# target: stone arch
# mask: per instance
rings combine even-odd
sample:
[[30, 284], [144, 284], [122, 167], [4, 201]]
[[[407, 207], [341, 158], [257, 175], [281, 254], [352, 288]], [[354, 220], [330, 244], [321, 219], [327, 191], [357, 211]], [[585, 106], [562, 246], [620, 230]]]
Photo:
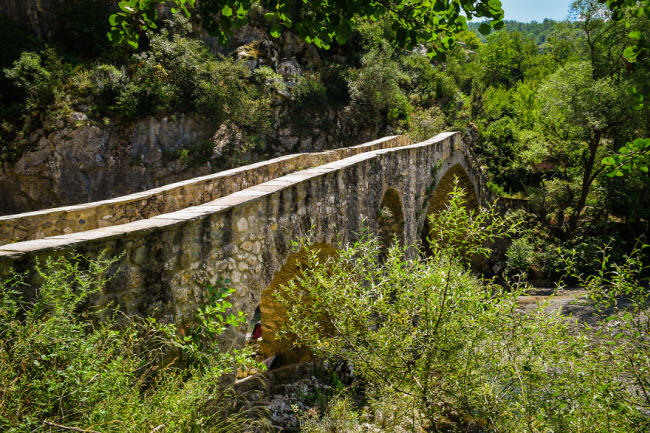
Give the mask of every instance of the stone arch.
[[[260, 354], [265, 358], [276, 356], [275, 365], [286, 365], [308, 361], [313, 356], [308, 349], [294, 347], [292, 338], [281, 339], [277, 334], [283, 322], [287, 320], [286, 312], [276, 299], [276, 295], [282, 287], [291, 281], [307, 272], [309, 268], [307, 251], [303, 250], [299, 252], [290, 254], [285, 263], [275, 274], [269, 286], [262, 292], [259, 307], [261, 315], [262, 331], [262, 340], [260, 344]], [[337, 250], [326, 243], [318, 243], [309, 248], [313, 251], [317, 251], [317, 258], [320, 263], [325, 263], [329, 258], [337, 255]]]
[[449, 194], [453, 189], [455, 180], [458, 179], [458, 186], [465, 190], [466, 209], [476, 212], [479, 210], [479, 201], [475, 185], [472, 181], [467, 172], [461, 163], [457, 163], [447, 169], [447, 170], [437, 183], [435, 183], [435, 188], [432, 194], [425, 204], [424, 209], [426, 209], [425, 216], [422, 227], [422, 241], [425, 246], [425, 251], [428, 250], [428, 243], [426, 238], [431, 229], [428, 219], [429, 215], [443, 212], [449, 202]]
[[378, 233], [381, 244], [381, 253], [384, 258], [387, 254], [388, 250], [394, 243], [396, 238], [401, 245], [404, 245], [404, 235], [405, 223], [403, 205], [399, 193], [393, 188], [388, 188], [385, 193], [379, 207], [377, 220], [378, 226]]

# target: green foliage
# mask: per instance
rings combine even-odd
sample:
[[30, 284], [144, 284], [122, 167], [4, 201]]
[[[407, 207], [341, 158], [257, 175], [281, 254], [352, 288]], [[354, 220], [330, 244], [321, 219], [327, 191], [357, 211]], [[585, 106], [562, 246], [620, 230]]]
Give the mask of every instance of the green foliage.
[[322, 68], [321, 73], [321, 81], [326, 85], [326, 93], [329, 103], [333, 105], [346, 104], [350, 103], [350, 96], [348, 84], [348, 70], [342, 65], [335, 63], [331, 63]]
[[[459, 262], [459, 253], [484, 252], [482, 244], [463, 234], [477, 233], [474, 223], [462, 206], [462, 195], [455, 191], [447, 211], [437, 217], [460, 236], [461, 242], [437, 242], [436, 254], [427, 260], [407, 260], [401, 247], [394, 245], [382, 267], [378, 261], [380, 247], [374, 237], [366, 236], [326, 263], [318, 263], [316, 251], [311, 251], [310, 272], [290, 283], [281, 300], [288, 311], [287, 329], [298, 336], [298, 342], [327, 357], [346, 360], [353, 365], [357, 376], [365, 382], [370, 409], [363, 418], [391, 430], [455, 431], [476, 428], [491, 431], [603, 431], [616, 432], [643, 431], [648, 425], [643, 413], [644, 397], [636, 394], [632, 385], [647, 379], [646, 370], [630, 375], [634, 367], [645, 365], [648, 353], [647, 346], [640, 346], [634, 365], [622, 363], [618, 352], [587, 328], [546, 309], [546, 304], [540, 304], [525, 313], [517, 310], [517, 298], [524, 293], [525, 287], [514, 285], [509, 292], [491, 283], [478, 281]], [[355, 423], [359, 414], [349, 405], [342, 410], [331, 409], [326, 420], [332, 425], [338, 419]], [[483, 240], [500, 232], [489, 225]], [[323, 424], [315, 423], [309, 431], [321, 431]]]
[[[503, 28], [503, 13], [500, 0], [442, 0], [415, 4], [401, 1], [378, 2], [374, 0], [357, 1], [344, 7], [333, 1], [305, 2], [302, 8], [296, 8], [293, 3], [282, 0], [272, 0], [265, 3], [268, 12], [265, 17], [271, 25], [270, 33], [274, 37], [280, 37], [283, 27], [295, 30], [300, 38], [321, 48], [328, 49], [333, 43], [344, 44], [352, 35], [353, 30], [358, 22], [385, 19], [390, 22], [397, 46], [411, 49], [421, 42], [428, 42], [431, 56], [445, 52], [455, 45], [455, 34], [467, 29], [467, 20], [473, 17], [484, 17], [492, 20], [481, 25], [480, 29], [483, 34], [488, 34], [493, 29]], [[247, 15], [255, 2], [249, 0], [205, 0], [198, 4], [204, 28], [225, 46], [235, 30], [247, 22]], [[119, 44], [127, 43], [134, 48], [138, 47], [139, 34], [150, 28], [155, 28], [155, 0], [124, 0], [119, 3], [121, 11], [110, 17], [111, 31], [108, 38]], [[177, 0], [178, 9], [189, 15], [186, 5], [193, 6], [194, 0]]]
[[355, 119], [362, 126], [375, 124], [385, 119], [392, 121], [406, 121], [412, 109], [407, 97], [400, 87], [400, 82], [406, 81], [410, 78], [401, 71], [397, 63], [382, 53], [372, 50], [362, 57], [362, 68], [351, 74], [349, 84], [351, 103], [347, 109], [354, 113]]
[[484, 83], [496, 86], [500, 84], [510, 87], [519, 81], [523, 80], [525, 72], [531, 67], [531, 61], [538, 49], [533, 40], [528, 38], [517, 32], [496, 32], [488, 38], [488, 42], [480, 47], [478, 53], [478, 66], [480, 69], [479, 75]]
[[[156, 29], [158, 25], [154, 24], [157, 19], [156, 0], [123, 0], [118, 3], [120, 11], [110, 16], [109, 21], [111, 28], [107, 35], [108, 39], [116, 45], [125, 45], [135, 49], [138, 49], [140, 36], [145, 33], [147, 29]], [[172, 13], [179, 11], [183, 12], [187, 18], [190, 16], [188, 6], [193, 8], [196, 0], [174, 0], [175, 7], [171, 9]]]
[[593, 70], [587, 62], [581, 62], [567, 65], [548, 78], [539, 90], [542, 108], [542, 116], [547, 127], [547, 133], [552, 134], [561, 140], [570, 141], [589, 141], [597, 134], [604, 134], [615, 125], [625, 121], [631, 114], [627, 108], [625, 93], [623, 88], [614, 84], [612, 80], [608, 78], [593, 81]]
[[[500, 32], [518, 32], [535, 41], [537, 45], [543, 44], [548, 38], [550, 33], [552, 33], [558, 22], [551, 19], [545, 19], [541, 22], [534, 21], [525, 23], [511, 20], [504, 20], [504, 27]], [[476, 35], [481, 42], [486, 42], [486, 36], [479, 32], [479, 26], [483, 23], [479, 22], [469, 22], [468, 25], [469, 29]], [[505, 11], [506, 15], [509, 14], [507, 8]]]
[[427, 57], [420, 55], [410, 55], [404, 57], [401, 62], [401, 66], [408, 78], [404, 84], [412, 103], [425, 107], [430, 107], [435, 104], [443, 108], [449, 117], [453, 117], [457, 112], [456, 104], [458, 103], [460, 91], [453, 78], [433, 65], [431, 63]]
[[648, 173], [648, 166], [650, 163], [650, 139], [638, 139], [633, 142], [628, 143], [620, 149], [618, 153], [603, 159], [602, 164], [608, 167], [608, 176], [622, 176], [626, 173], [629, 173], [636, 169], [643, 173]]
[[124, 83], [112, 107], [114, 111], [126, 117], [137, 118], [147, 115], [160, 115], [172, 112], [190, 112], [199, 113], [216, 125], [229, 120], [244, 131], [248, 145], [254, 145], [268, 132], [270, 125], [270, 106], [269, 99], [261, 96], [256, 86], [249, 81], [250, 71], [243, 64], [232, 60], [215, 57], [200, 40], [184, 34], [184, 19], [178, 18], [172, 24], [182, 29], [171, 34], [166, 29], [150, 36], [150, 50], [134, 55], [131, 78], [120, 81], [114, 72], [110, 81], [118, 89]]
[[12, 68], [4, 71], [7, 78], [13, 81], [16, 87], [24, 91], [27, 96], [27, 109], [36, 109], [48, 105], [53, 99], [52, 78], [52, 73], [43, 66], [41, 57], [37, 53], [29, 52], [23, 52], [18, 60], [14, 63]]
[[327, 98], [327, 91], [319, 76], [310, 74], [306, 74], [299, 77], [292, 91], [295, 107], [299, 110], [322, 110], [326, 108]]
[[256, 77], [260, 80], [263, 85], [267, 86], [272, 90], [277, 92], [281, 92], [286, 91], [287, 87], [282, 76], [271, 68], [267, 66], [262, 66], [255, 70]]
[[[77, 256], [50, 260], [36, 269], [41, 281], [32, 300], [28, 301], [21, 296], [21, 278], [4, 281], [0, 288], [0, 430], [8, 432], [27, 432], [43, 428], [85, 429], [107, 432], [132, 432], [151, 431], [161, 425], [173, 431], [199, 432], [242, 431], [254, 420], [244, 418], [245, 413], [230, 410], [227, 401], [231, 393], [219, 385], [220, 376], [232, 369], [233, 364], [245, 358], [246, 353], [218, 352], [212, 342], [223, 330], [223, 322], [237, 326], [242, 323], [241, 317], [228, 314], [227, 292], [220, 292], [198, 311], [196, 323], [184, 337], [174, 324], [147, 319], [122, 317], [112, 309], [94, 307], [94, 299], [103, 291], [114, 261], [103, 257], [89, 262]], [[182, 350], [191, 354], [189, 367], [179, 369], [177, 358]]]
[[477, 255], [487, 257], [491, 254], [491, 249], [486, 245], [500, 239], [507, 238], [519, 223], [503, 217], [498, 214], [493, 206], [489, 208], [482, 208], [476, 211], [466, 209], [465, 191], [458, 186], [458, 179], [454, 179], [454, 188], [449, 194], [449, 201], [443, 212], [433, 214], [428, 217], [429, 226], [431, 230], [427, 237], [432, 252], [436, 257], [441, 256], [447, 258], [470, 258]]
[[436, 105], [426, 110], [414, 110], [409, 120], [408, 134], [414, 142], [420, 142], [431, 138], [442, 132], [446, 129], [446, 123], [444, 113]]
[[[646, 0], [639, 1], [625, 0], [600, 0], [600, 3], [607, 5], [612, 14], [612, 18], [616, 21], [624, 21], [626, 29], [629, 29], [634, 17], [650, 19], [650, 3]], [[636, 29], [632, 29], [628, 34], [631, 44], [624, 50], [624, 54], [627, 60], [631, 62], [635, 62], [640, 54], [647, 53], [649, 44], [644, 34]]]
[[93, 86], [93, 92], [106, 107], [115, 104], [120, 94], [126, 87], [128, 77], [124, 68], [118, 68], [112, 65], [101, 64], [95, 67], [92, 72], [91, 79]]
[[602, 249], [602, 258], [596, 262], [596, 273], [586, 276], [578, 271], [575, 265], [575, 251], [565, 257], [569, 276], [578, 280], [580, 285], [588, 291], [588, 298], [592, 301], [599, 316], [608, 325], [598, 328], [596, 336], [604, 340], [613, 359], [612, 367], [624, 373], [630, 382], [633, 403], [642, 408], [650, 408], [650, 323], [648, 313], [650, 302], [650, 292], [648, 288], [648, 267], [645, 252], [650, 246], [638, 241], [632, 252], [624, 257], [621, 263], [612, 263], [610, 253], [611, 247], [607, 246]]

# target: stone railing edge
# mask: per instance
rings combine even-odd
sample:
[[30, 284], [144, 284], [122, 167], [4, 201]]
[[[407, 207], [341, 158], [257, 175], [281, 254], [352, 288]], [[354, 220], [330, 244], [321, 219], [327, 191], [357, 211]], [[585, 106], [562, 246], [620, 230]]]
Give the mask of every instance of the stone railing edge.
[[[289, 173], [335, 161], [359, 154], [383, 148], [400, 147], [411, 144], [410, 139], [405, 134], [385, 137], [355, 146], [314, 153], [304, 153], [288, 155], [208, 175], [182, 181], [145, 191], [100, 201], [4, 216], [0, 216], [0, 245], [45, 238], [65, 234], [82, 232], [140, 220], [207, 202], [229, 194]], [[231, 189], [221, 192], [215, 190], [219, 183], [227, 182], [229, 178], [240, 184]], [[183, 189], [201, 188], [201, 193], [184, 200]]]
[[[63, 250], [71, 251], [85, 243], [96, 241], [101, 239], [108, 240], [122, 236], [150, 231], [187, 223], [217, 213], [230, 211], [234, 208], [258, 199], [263, 196], [272, 194], [312, 178], [324, 175], [329, 172], [336, 171], [391, 152], [404, 151], [437, 144], [444, 145], [446, 141], [461, 135], [455, 132], [441, 134], [425, 142], [385, 149], [378, 149], [319, 166], [282, 176], [214, 200], [210, 202], [141, 220], [115, 226], [33, 240], [26, 241], [0, 246], [0, 269], [2, 262], [6, 260], [13, 261], [26, 254], [33, 253], [45, 253]], [[452, 144], [455, 151], [460, 140], [453, 140]]]

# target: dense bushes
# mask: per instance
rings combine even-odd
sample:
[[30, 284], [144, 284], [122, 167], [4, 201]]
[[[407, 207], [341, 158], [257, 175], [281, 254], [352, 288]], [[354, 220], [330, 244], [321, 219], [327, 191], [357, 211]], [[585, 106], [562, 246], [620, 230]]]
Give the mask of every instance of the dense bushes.
[[[154, 319], [124, 318], [114, 310], [92, 308], [92, 296], [102, 291], [113, 261], [102, 258], [90, 262], [74, 257], [69, 259], [50, 260], [37, 270], [42, 281], [32, 302], [25, 301], [20, 294], [20, 278], [0, 284], [0, 430], [15, 433], [54, 428], [79, 429], [107, 432], [149, 432], [163, 424], [166, 431], [201, 432], [240, 431], [255, 421], [244, 417], [244, 413], [233, 411], [228, 390], [219, 385], [222, 374], [232, 371], [234, 363], [245, 360], [245, 353], [222, 353], [217, 349], [215, 339], [227, 323], [238, 325], [242, 319], [225, 314], [229, 305], [224, 300], [224, 291], [206, 288], [206, 305], [198, 311], [196, 323], [181, 336], [175, 324], [159, 324]], [[178, 367], [189, 362], [189, 367]]]
[[[435, 247], [429, 260], [407, 260], [403, 247], [393, 247], [382, 267], [379, 263], [381, 246], [372, 236], [344, 249], [327, 263], [319, 263], [316, 252], [306, 247], [312, 259], [307, 273], [280, 295], [288, 312], [287, 330], [298, 336], [299, 342], [327, 358], [348, 361], [365, 387], [365, 408], [354, 407], [345, 397], [334, 402], [320, 425], [313, 421], [307, 431], [325, 431], [327, 425], [338, 425], [341, 431], [353, 431], [360, 422], [370, 422], [391, 431], [433, 431], [580, 432], [643, 432], [650, 426], [645, 411], [650, 402], [646, 393], [650, 354], [647, 309], [648, 292], [641, 277], [642, 267], [638, 250], [613, 269], [605, 261], [602, 274], [582, 282], [589, 291], [589, 301], [608, 318], [594, 329], [546, 309], [544, 302], [522, 312], [516, 303], [527, 287], [517, 285], [505, 289], [472, 276], [456, 254], [480, 251], [481, 241], [475, 237], [477, 220], [467, 215], [461, 205], [462, 196], [456, 192], [446, 210], [434, 220], [456, 235], [467, 229], [468, 236], [429, 236]], [[618, 301], [623, 294], [633, 300], [629, 309]], [[512, 254], [513, 266], [524, 257]], [[620, 307], [619, 314], [612, 314], [611, 305]], [[518, 244], [518, 255], [528, 248]]]
[[412, 110], [407, 97], [399, 85], [408, 78], [400, 69], [398, 64], [385, 55], [377, 51], [369, 51], [362, 59], [362, 69], [352, 72], [353, 76], [350, 81], [350, 89], [351, 101], [349, 109], [354, 112], [355, 116], [362, 125], [375, 125], [378, 119], [386, 119], [390, 121], [406, 120]]

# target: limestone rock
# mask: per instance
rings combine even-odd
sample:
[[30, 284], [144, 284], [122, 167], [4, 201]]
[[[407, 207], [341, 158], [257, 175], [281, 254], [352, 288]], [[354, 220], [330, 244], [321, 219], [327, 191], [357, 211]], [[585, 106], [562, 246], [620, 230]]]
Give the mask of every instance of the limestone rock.
[[300, 66], [297, 61], [295, 57], [292, 57], [291, 59], [283, 61], [278, 65], [276, 72], [286, 78], [294, 78], [300, 76], [302, 72]]
[[150, 117], [126, 128], [122, 125], [98, 126], [90, 124], [85, 114], [76, 111], [67, 118], [70, 124], [50, 133], [41, 130], [31, 136], [32, 144], [19, 160], [12, 164], [4, 163], [0, 176], [0, 214], [9, 214], [105, 199], [156, 187], [169, 183], [210, 173], [210, 167], [206, 165], [189, 171], [181, 161], [166, 161], [164, 157], [193, 145], [210, 136], [212, 127], [198, 119], [190, 116], [181, 116], [177, 119], [158, 119]]

